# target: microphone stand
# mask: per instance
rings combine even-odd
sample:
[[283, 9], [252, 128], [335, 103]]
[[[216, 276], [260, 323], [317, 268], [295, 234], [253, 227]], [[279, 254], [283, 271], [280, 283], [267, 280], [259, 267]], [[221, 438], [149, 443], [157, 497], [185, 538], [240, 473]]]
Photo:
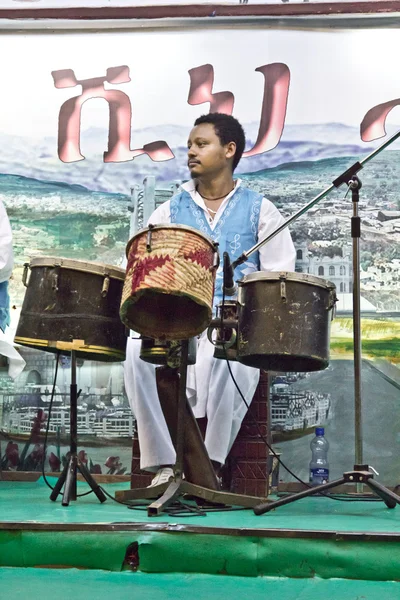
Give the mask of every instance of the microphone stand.
[[342, 184], [350, 181], [358, 171], [362, 169], [364, 164], [365, 164], [371, 160], [378, 154], [400, 137], [400, 130], [399, 130], [385, 142], [359, 162], [357, 162], [353, 165], [340, 176], [327, 188], [318, 195], [306, 205], [293, 215], [275, 230], [267, 237], [256, 244], [247, 251], [243, 252], [232, 264], [234, 270], [239, 265], [245, 262], [252, 253], [258, 250], [291, 224], [304, 214], [325, 197], [334, 189]]
[[353, 333], [355, 420], [355, 461], [354, 470], [344, 473], [342, 478], [333, 482], [313, 487], [307, 490], [275, 502], [263, 503], [254, 508], [255, 515], [260, 515], [273, 509], [309, 495], [313, 495], [343, 483], [357, 483], [357, 491], [361, 491], [362, 484], [366, 484], [382, 498], [388, 508], [393, 508], [400, 503], [400, 497], [375, 481], [368, 465], [363, 464], [362, 412], [361, 376], [362, 358], [360, 302], [360, 262], [359, 243], [361, 231], [360, 217], [358, 213], [359, 191], [362, 183], [356, 175], [363, 167], [369, 161], [400, 137], [400, 131], [398, 131], [380, 146], [360, 161], [355, 163], [332, 182], [332, 184], [270, 234], [247, 251], [242, 253], [231, 265], [232, 270], [247, 260], [250, 255], [258, 250], [330, 193], [334, 189], [345, 183], [352, 190], [353, 213], [351, 221], [351, 232], [353, 243], [352, 251], [353, 277]]

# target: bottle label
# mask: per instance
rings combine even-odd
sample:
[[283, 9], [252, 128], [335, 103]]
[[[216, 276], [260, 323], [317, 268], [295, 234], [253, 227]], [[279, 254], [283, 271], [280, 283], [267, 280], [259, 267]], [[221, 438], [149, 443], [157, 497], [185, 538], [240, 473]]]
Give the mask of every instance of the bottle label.
[[310, 471], [310, 482], [314, 485], [318, 485], [326, 483], [329, 481], [329, 469], [325, 468], [311, 468]]

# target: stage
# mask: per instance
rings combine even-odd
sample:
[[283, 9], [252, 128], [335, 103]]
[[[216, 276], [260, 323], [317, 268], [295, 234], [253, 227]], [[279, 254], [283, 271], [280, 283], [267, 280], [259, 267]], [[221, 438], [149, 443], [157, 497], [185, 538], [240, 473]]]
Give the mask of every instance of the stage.
[[[320, 497], [304, 499], [260, 516], [255, 516], [252, 510], [210, 513], [205, 516], [148, 517], [145, 510], [132, 510], [109, 499], [101, 505], [92, 493], [65, 507], [61, 506], [61, 495], [55, 503], [49, 500], [50, 491], [41, 477], [37, 482], [18, 482], [0, 481], [0, 573], [3, 596], [9, 590], [11, 598], [61, 598], [73, 595], [78, 600], [96, 589], [96, 598], [124, 597], [157, 598], [185, 598], [195, 591], [199, 598], [221, 598], [223, 594], [245, 594], [250, 598], [265, 598], [267, 593], [282, 599], [307, 598], [314, 594], [327, 598], [353, 599], [362, 596], [368, 600], [400, 598], [400, 536], [400, 509], [386, 509], [383, 502], [368, 501], [342, 502]], [[128, 489], [129, 483], [103, 486], [111, 496], [117, 490]], [[21, 578], [21, 597], [14, 593], [16, 582]], [[78, 493], [87, 491], [87, 486], [78, 482]]]
[[326, 600], [396, 600], [400, 597], [398, 582], [354, 581], [339, 579], [332, 580], [312, 579], [291, 579], [263, 577], [253, 578], [174, 573], [174, 574], [115, 573], [95, 570], [90, 571], [42, 569], [0, 569], [1, 587], [4, 597], [10, 597], [14, 600], [48, 600], [52, 598], [59, 600], [86, 600], [92, 594], [99, 600], [126, 600], [130, 599], [151, 600], [186, 600], [194, 595], [196, 599], [219, 600], [225, 597], [236, 598], [240, 596], [253, 600], [266, 600], [270, 598], [282, 600], [309, 600], [314, 597]]

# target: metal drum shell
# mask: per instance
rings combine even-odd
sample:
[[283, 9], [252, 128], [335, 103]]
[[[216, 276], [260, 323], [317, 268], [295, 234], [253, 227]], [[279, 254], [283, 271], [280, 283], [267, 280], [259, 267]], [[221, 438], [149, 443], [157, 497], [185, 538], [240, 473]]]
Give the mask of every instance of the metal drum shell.
[[[151, 364], [166, 366], [168, 365], [168, 354], [172, 343], [171, 341], [154, 339], [143, 336], [142, 335], [141, 340], [140, 359]], [[197, 345], [197, 338], [190, 338], [188, 345], [188, 356], [187, 365], [193, 365], [196, 363]]]
[[212, 312], [215, 277], [219, 262], [217, 245], [211, 238], [194, 228], [189, 226], [172, 224], [159, 224], [140, 230], [129, 242], [126, 249], [128, 262], [119, 316], [126, 326], [146, 337], [170, 340], [188, 339], [197, 335], [206, 329], [212, 317]]
[[238, 306], [238, 361], [246, 365], [271, 371], [311, 372], [325, 369], [329, 363], [330, 326], [333, 316], [336, 299], [336, 289], [333, 283], [322, 278], [307, 274], [287, 272], [258, 272], [245, 276], [239, 283]]
[[[220, 329], [216, 328], [216, 338], [213, 342], [215, 347], [214, 352], [214, 358], [222, 360], [237, 361], [237, 337], [235, 334], [235, 340], [234, 344], [228, 343], [229, 339], [237, 331], [227, 330], [228, 337], [222, 334]], [[217, 307], [217, 317], [232, 320], [237, 320], [237, 315], [238, 309], [236, 300], [225, 300], [224, 304], [221, 302]]]
[[119, 308], [125, 274], [124, 270], [114, 266], [93, 262], [54, 257], [36, 257], [25, 265], [24, 282], [27, 287], [16, 332], [15, 342], [35, 349], [68, 354], [74, 349], [78, 357], [90, 360], [109, 362], [116, 362], [125, 360], [126, 342], [126, 329], [119, 319]]

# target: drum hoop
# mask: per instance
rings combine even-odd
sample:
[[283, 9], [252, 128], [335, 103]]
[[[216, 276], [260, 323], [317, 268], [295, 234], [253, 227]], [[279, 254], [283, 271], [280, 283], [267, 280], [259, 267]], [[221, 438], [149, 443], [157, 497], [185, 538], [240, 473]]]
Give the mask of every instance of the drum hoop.
[[75, 340], [71, 342], [61, 341], [52, 341], [45, 339], [16, 336], [15, 339], [15, 343], [28, 346], [39, 346], [45, 348], [49, 348], [67, 351], [75, 350], [82, 353], [85, 352], [93, 354], [98, 354], [112, 356], [121, 360], [125, 359], [125, 353], [115, 348], [95, 345], [85, 344], [83, 340]]
[[29, 266], [31, 269], [37, 267], [49, 267], [66, 269], [106, 276], [120, 280], [125, 280], [125, 270], [118, 267], [106, 264], [80, 260], [72, 259], [68, 259], [60, 257], [54, 257], [42, 256], [40, 257], [36, 257], [31, 259]]
[[213, 239], [209, 236], [200, 231], [193, 227], [185, 225], [177, 224], [163, 223], [165, 224], [160, 223], [147, 228], [143, 228], [136, 233], [129, 241], [126, 247], [126, 256], [128, 257], [130, 248], [134, 240], [139, 237], [149, 232], [149, 230], [154, 231], [165, 229], [181, 229], [197, 235], [199, 237], [206, 241], [209, 245], [213, 247], [214, 251], [218, 250], [217, 249], [217, 245]]
[[298, 283], [309, 284], [317, 286], [328, 290], [332, 290], [336, 289], [335, 284], [326, 279], [305, 273], [289, 272], [281, 272], [277, 271], [275, 272], [257, 272], [246, 275], [242, 279], [238, 281], [239, 286], [243, 286], [249, 284], [259, 281], [274, 281], [278, 282], [282, 280], [285, 281], [290, 281]]

